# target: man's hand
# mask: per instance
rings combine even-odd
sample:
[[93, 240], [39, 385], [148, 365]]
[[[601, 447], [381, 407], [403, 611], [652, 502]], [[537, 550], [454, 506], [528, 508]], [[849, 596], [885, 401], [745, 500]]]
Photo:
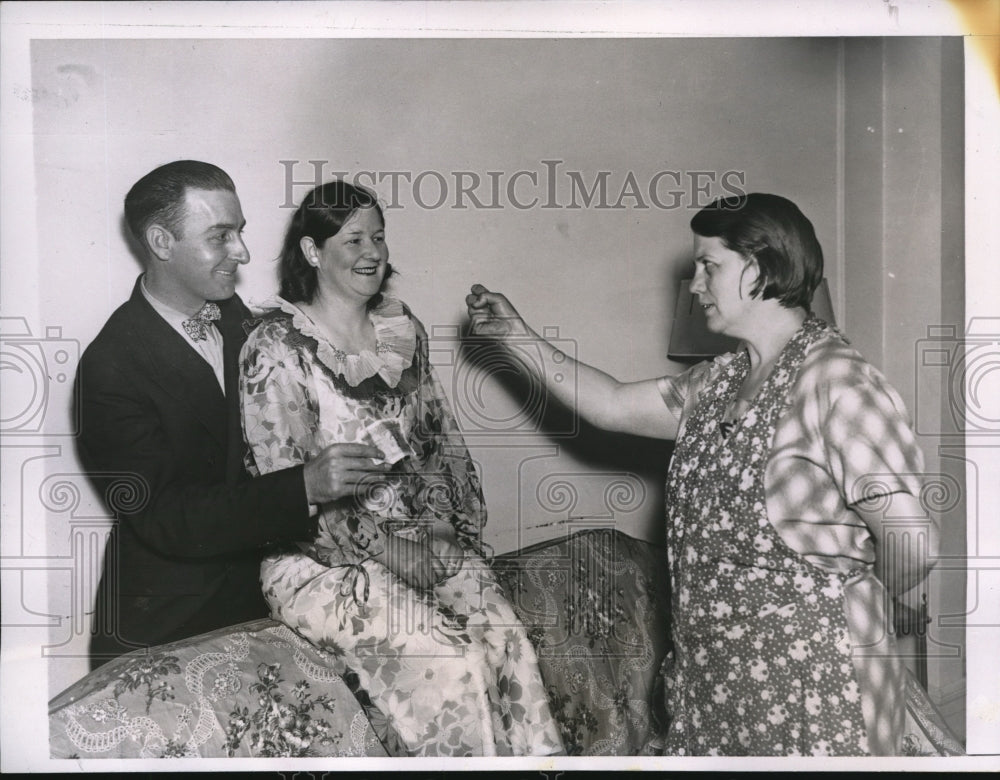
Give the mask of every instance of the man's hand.
[[473, 335], [490, 337], [502, 340], [509, 337], [530, 336], [531, 332], [516, 310], [503, 294], [490, 291], [480, 284], [473, 284], [470, 294], [465, 297], [471, 324], [471, 331]]
[[327, 446], [303, 467], [307, 499], [310, 504], [319, 504], [354, 495], [362, 482], [370, 486], [373, 478], [388, 471], [390, 467], [381, 461], [384, 455], [375, 447], [370, 445], [341, 443]]

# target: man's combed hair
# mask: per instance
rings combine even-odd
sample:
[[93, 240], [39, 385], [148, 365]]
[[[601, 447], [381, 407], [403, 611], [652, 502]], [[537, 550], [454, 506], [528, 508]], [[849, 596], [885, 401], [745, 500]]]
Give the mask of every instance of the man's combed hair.
[[823, 277], [823, 254], [812, 224], [792, 201], [780, 196], [761, 193], [749, 194], [720, 199], [705, 207], [692, 218], [690, 225], [694, 233], [703, 237], [720, 238], [727, 248], [757, 262], [760, 276], [751, 293], [755, 298], [759, 295], [764, 299], [775, 298], [787, 308], [801, 307], [810, 312], [813, 295]]
[[144, 176], [135, 183], [125, 197], [124, 208], [126, 222], [135, 239], [143, 246], [148, 248], [145, 236], [146, 231], [151, 224], [159, 224], [166, 228], [177, 238], [181, 238], [183, 221], [185, 217], [185, 195], [188, 189], [235, 191], [234, 183], [227, 173], [213, 164], [192, 160], [179, 160], [160, 166]]

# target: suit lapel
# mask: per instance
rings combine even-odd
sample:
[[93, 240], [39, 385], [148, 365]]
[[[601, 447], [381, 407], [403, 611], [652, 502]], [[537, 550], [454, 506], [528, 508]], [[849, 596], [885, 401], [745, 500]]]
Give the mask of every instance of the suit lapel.
[[241, 411], [241, 397], [239, 383], [239, 355], [247, 336], [243, 326], [244, 321], [251, 317], [250, 312], [236, 295], [220, 305], [222, 317], [218, 324], [223, 337], [224, 347], [224, 367], [225, 391], [227, 402], [227, 417], [228, 439], [231, 445], [227, 452], [227, 480], [236, 481], [245, 476], [243, 434]]
[[166, 392], [189, 407], [192, 416], [203, 424], [223, 448], [227, 450], [228, 420], [226, 402], [212, 368], [147, 302], [137, 282], [129, 302], [130, 326], [133, 330], [130, 341], [148, 365], [149, 376]]

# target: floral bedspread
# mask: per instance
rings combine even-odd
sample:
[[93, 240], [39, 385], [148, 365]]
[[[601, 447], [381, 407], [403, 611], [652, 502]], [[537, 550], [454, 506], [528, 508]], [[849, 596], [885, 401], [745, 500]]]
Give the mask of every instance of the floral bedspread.
[[[356, 676], [333, 656], [317, 649], [279, 622], [260, 620], [214, 631], [192, 639], [122, 656], [85, 677], [50, 701], [50, 755], [55, 758], [252, 757], [378, 757], [405, 755], [390, 725], [359, 688]], [[663, 550], [608, 528], [584, 531], [493, 559], [498, 577], [535, 645], [551, 705], [569, 755], [655, 755], [665, 721], [657, 674], [669, 643]], [[963, 751], [914, 679], [908, 694], [907, 751], [910, 755], [958, 755]]]
[[569, 755], [647, 755], [663, 721], [662, 692], [657, 691], [658, 671], [669, 646], [668, 597], [661, 550], [619, 532], [604, 529], [580, 532], [566, 539], [545, 543], [495, 560], [495, 570], [537, 650], [540, 668], [555, 719], [560, 723], [564, 744]]
[[214, 631], [189, 640], [129, 654], [100, 667], [50, 702], [50, 750], [53, 758], [260, 757], [387, 756], [362, 705], [328, 655], [317, 650], [280, 623], [265, 619]]

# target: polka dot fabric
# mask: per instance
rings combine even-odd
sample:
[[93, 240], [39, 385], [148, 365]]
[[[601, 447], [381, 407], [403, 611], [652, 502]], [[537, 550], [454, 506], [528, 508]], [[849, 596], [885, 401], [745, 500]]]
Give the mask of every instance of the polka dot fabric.
[[845, 589], [862, 573], [826, 571], [809, 563], [782, 540], [768, 518], [764, 474], [775, 429], [788, 405], [790, 392], [809, 347], [832, 333], [824, 323], [811, 317], [786, 346], [753, 404], [727, 437], [722, 437], [718, 426], [750, 367], [745, 351], [727, 362], [686, 416], [667, 481], [667, 532], [673, 605], [674, 651], [665, 665], [667, 708], [672, 719], [665, 752], [676, 755], [867, 755], [869, 751], [860, 687], [852, 656], [852, 643], [844, 607]]

